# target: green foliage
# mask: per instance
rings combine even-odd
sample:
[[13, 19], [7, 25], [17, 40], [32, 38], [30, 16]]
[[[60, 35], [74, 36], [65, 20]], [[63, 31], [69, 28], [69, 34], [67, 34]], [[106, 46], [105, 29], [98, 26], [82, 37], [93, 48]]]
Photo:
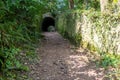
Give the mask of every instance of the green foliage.
[[120, 62], [120, 56], [111, 54], [109, 53], [110, 54], [104, 53], [103, 54], [101, 57], [103, 59], [101, 59], [99, 64], [104, 67], [106, 68], [111, 66], [112, 67], [119, 67], [120, 63], [119, 60]]
[[75, 0], [75, 9], [83, 9], [81, 10], [86, 9], [87, 10], [93, 8], [96, 10], [100, 10], [100, 0]]
[[[74, 0], [74, 9], [72, 10], [88, 10], [92, 8], [96, 10], [100, 10], [100, 0]], [[57, 5], [56, 9], [61, 12], [68, 12], [69, 8], [69, 1], [67, 0], [59, 0], [61, 1], [58, 0], [56, 4], [57, 4]]]
[[[9, 70], [23, 70], [28, 71], [29, 69], [29, 68], [25, 66], [21, 63], [19, 59], [17, 59], [17, 55], [19, 57], [20, 53], [19, 55], [20, 51], [28, 49], [26, 50], [32, 49], [33, 51], [33, 47], [30, 47], [37, 42], [40, 37], [40, 23], [42, 18], [42, 14], [48, 11], [49, 8], [46, 8], [45, 5], [47, 3], [42, 3], [45, 1], [33, 0], [0, 0], [0, 73], [7, 73], [2, 75], [9, 75]], [[11, 80], [13, 79], [8, 79]]]
[[[101, 57], [100, 61], [97, 62], [97, 65], [104, 67], [106, 69], [108, 69], [108, 71], [105, 77], [111, 80], [119, 80], [120, 78], [120, 61], [119, 63], [120, 59], [120, 55], [116, 55], [108, 53], [100, 53], [102, 54]], [[110, 70], [109, 71], [109, 69], [110, 69]]]
[[[4, 5], [3, 7], [0, 7], [0, 12], [4, 14], [0, 14], [1, 15], [0, 20], [1, 20], [0, 23], [0, 44], [1, 42], [0, 46], [1, 48], [8, 47], [8, 48], [16, 45], [22, 43], [26, 42], [28, 40], [33, 41], [31, 40], [38, 37], [35, 37], [39, 34], [37, 33], [36, 29], [40, 29], [38, 27], [40, 26], [36, 25], [35, 24], [36, 16], [40, 14], [37, 12], [39, 9], [37, 2], [27, 0], [23, 1], [19, 0], [15, 1], [10, 0], [6, 0], [5, 2], [1, 1], [0, 3]], [[42, 15], [41, 13], [40, 15]], [[36, 32], [37, 34], [35, 34]]]
[[12, 48], [10, 49], [6, 49], [6, 47], [3, 51], [5, 59], [5, 69], [9, 69], [14, 66], [19, 67], [20, 63], [15, 59], [17, 58], [15, 58], [19, 51], [20, 50]]

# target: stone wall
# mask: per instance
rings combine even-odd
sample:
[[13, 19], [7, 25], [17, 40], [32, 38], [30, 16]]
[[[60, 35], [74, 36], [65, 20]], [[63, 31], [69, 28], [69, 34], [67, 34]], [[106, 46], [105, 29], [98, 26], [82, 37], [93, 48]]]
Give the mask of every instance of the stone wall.
[[102, 14], [98, 12], [92, 11], [85, 11], [79, 12], [78, 11], [74, 12], [66, 13], [58, 15], [57, 19], [56, 20], [57, 29], [62, 35], [66, 37], [70, 40], [76, 44], [81, 46], [85, 48], [87, 48], [92, 51], [96, 51], [100, 53], [106, 52], [104, 53], [120, 54], [120, 15], [118, 14]]

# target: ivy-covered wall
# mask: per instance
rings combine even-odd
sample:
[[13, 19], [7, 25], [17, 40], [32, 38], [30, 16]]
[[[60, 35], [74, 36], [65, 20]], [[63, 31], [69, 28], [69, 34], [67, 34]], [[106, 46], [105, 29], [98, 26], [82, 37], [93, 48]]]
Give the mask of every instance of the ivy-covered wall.
[[78, 46], [81, 46], [85, 48], [88, 48], [89, 50], [101, 53], [106, 52], [104, 53], [120, 54], [120, 15], [118, 14], [111, 14], [105, 13], [103, 14], [99, 12], [96, 12], [92, 10], [90, 11], [80, 11], [82, 12], [77, 11], [66, 13], [65, 13], [58, 15], [56, 23], [57, 29], [64, 37], [66, 37]]

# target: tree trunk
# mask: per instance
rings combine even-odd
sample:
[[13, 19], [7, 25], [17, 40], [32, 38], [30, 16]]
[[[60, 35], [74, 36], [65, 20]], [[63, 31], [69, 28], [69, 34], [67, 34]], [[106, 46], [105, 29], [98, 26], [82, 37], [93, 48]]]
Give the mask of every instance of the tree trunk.
[[103, 12], [107, 11], [106, 6], [107, 8], [108, 2], [108, 0], [100, 0], [100, 2], [101, 12]]
[[72, 9], [74, 8], [74, 0], [69, 0], [69, 8]]

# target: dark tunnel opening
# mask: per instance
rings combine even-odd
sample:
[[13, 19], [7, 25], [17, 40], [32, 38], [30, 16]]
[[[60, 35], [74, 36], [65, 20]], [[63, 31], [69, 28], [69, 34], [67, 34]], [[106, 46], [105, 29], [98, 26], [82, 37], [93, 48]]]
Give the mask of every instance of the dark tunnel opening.
[[50, 26], [55, 27], [55, 22], [54, 18], [50, 17], [45, 17], [42, 22], [42, 24], [41, 28], [43, 32], [48, 32], [49, 30], [48, 29]]

